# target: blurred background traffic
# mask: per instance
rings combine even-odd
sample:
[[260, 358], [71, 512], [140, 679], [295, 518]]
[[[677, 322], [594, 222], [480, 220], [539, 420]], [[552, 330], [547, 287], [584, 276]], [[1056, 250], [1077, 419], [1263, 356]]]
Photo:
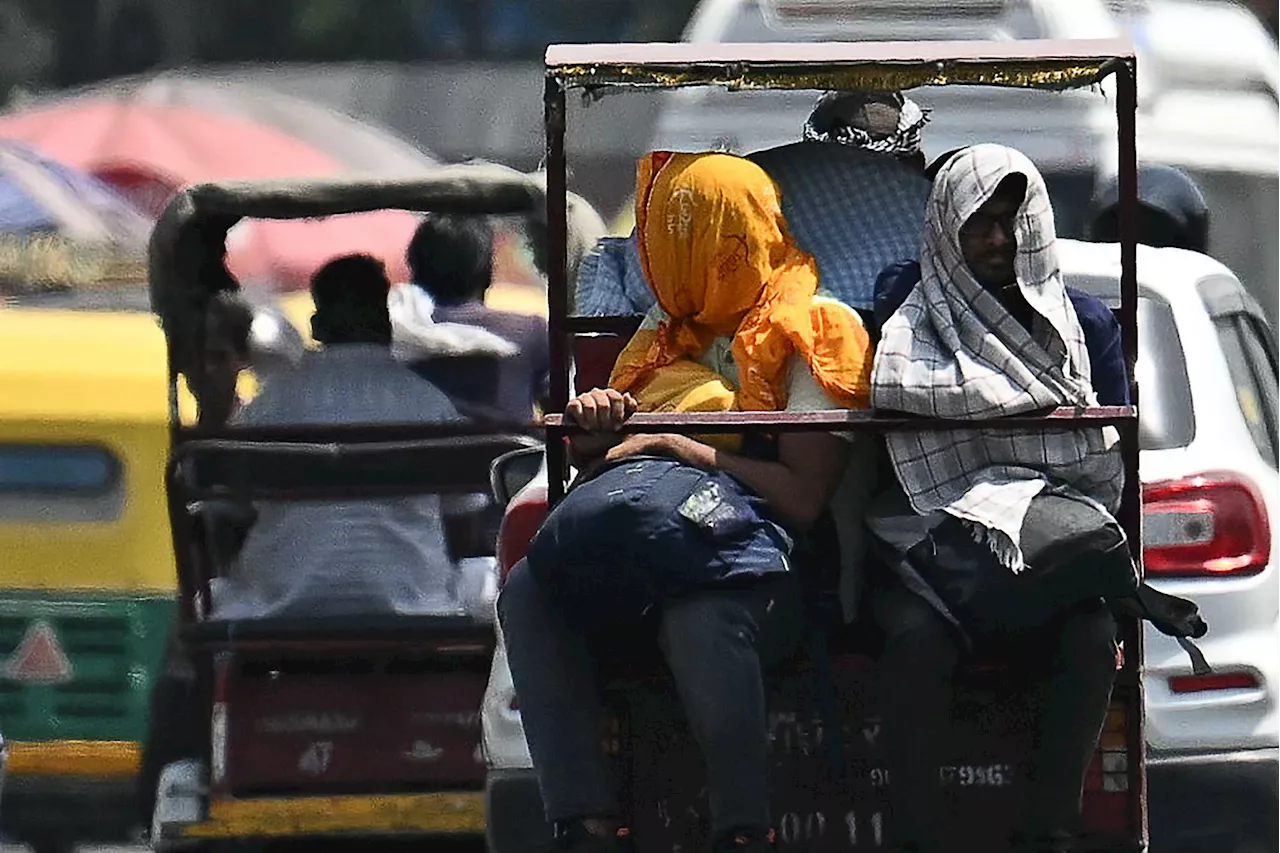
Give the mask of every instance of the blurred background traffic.
[[[160, 473], [167, 448], [164, 340], [146, 310], [146, 245], [151, 225], [175, 189], [193, 182], [363, 173], [402, 177], [438, 164], [478, 159], [535, 171], [542, 161], [542, 55], [548, 42], [683, 41], [703, 42], [1083, 38], [1129, 34], [1139, 50], [1138, 152], [1143, 163], [1173, 165], [1194, 178], [1209, 206], [1209, 253], [1231, 269], [1269, 318], [1274, 341], [1280, 254], [1277, 13], [1275, 0], [950, 0], [363, 0], [0, 0], [0, 650], [0, 733], [25, 747], [11, 756], [9, 775], [50, 802], [47, 826], [75, 801], [88, 837], [127, 837], [137, 824], [128, 802], [153, 677], [171, 615], [174, 577]], [[816, 93], [769, 93], [743, 98], [702, 89], [573, 103], [570, 188], [591, 203], [615, 234], [630, 231], [635, 158], [651, 148], [755, 150], [797, 140]], [[1084, 238], [1091, 211], [1114, 174], [1115, 104], [1111, 92], [999, 92], [959, 87], [913, 94], [933, 115], [923, 137], [927, 157], [988, 139], [1016, 146], [1035, 160], [1051, 187], [1060, 237]], [[228, 236], [228, 266], [257, 304], [273, 304], [306, 335], [311, 274], [332, 257], [356, 251], [379, 255], [396, 281], [406, 281], [405, 252], [416, 218], [389, 211], [304, 222], [242, 221]], [[491, 303], [516, 311], [545, 314], [545, 292], [525, 229], [513, 222], [498, 232]], [[77, 522], [116, 520], [76, 543], [49, 533], [49, 522]], [[41, 850], [62, 850], [76, 837], [23, 825], [23, 837]], [[1274, 470], [1275, 411], [1245, 411], [1269, 447]], [[61, 441], [95, 441], [115, 453], [61, 449]], [[52, 604], [59, 590], [99, 590], [100, 594]], [[0, 799], [0, 824], [12, 832], [21, 819]], [[1274, 407], [1275, 394], [1258, 392], [1252, 406]]]
[[[174, 187], [190, 181], [359, 172], [399, 173], [433, 163], [479, 158], [531, 170], [542, 160], [540, 59], [547, 43], [561, 41], [793, 41], [969, 38], [1091, 38], [1127, 31], [1140, 49], [1143, 107], [1139, 141], [1144, 162], [1167, 162], [1191, 173], [1212, 208], [1213, 253], [1232, 267], [1271, 312], [1276, 301], [1276, 3], [1215, 0], [961, 0], [941, 6], [900, 0], [380, 0], [374, 15], [367, 4], [325, 0], [7, 0], [0, 7], [0, 138], [28, 145], [37, 154], [104, 180], [144, 215], [154, 215]], [[571, 120], [572, 188], [624, 229], [635, 156], [651, 147], [756, 149], [796, 139], [811, 97], [727, 99], [715, 92], [700, 90], [595, 104], [586, 120]], [[988, 110], [980, 92], [945, 90], [920, 97], [935, 112], [924, 142], [930, 157], [976, 139], [999, 139], [1025, 149], [1052, 180], [1061, 236], [1080, 237], [1090, 198], [1107, 171], [1110, 104], [1064, 95], [993, 99]], [[293, 290], [329, 255], [380, 243], [393, 270], [403, 272], [402, 247], [411, 227], [405, 217], [386, 214], [328, 226], [244, 225], [233, 241], [233, 270], [243, 282]], [[39, 222], [0, 223], [7, 230], [31, 229]]]

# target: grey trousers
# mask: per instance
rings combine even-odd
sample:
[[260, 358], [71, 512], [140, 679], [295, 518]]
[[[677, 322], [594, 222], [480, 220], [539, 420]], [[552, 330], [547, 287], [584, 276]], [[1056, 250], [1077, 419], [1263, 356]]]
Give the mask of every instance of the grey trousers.
[[[748, 586], [712, 587], [666, 602], [657, 618], [657, 643], [668, 665], [693, 734], [702, 751], [707, 770], [713, 833], [769, 827], [768, 745], [762, 651], [770, 658], [790, 648], [795, 621], [781, 614], [795, 612], [786, 577], [781, 581], [767, 580]], [[510, 573], [497, 604], [526, 736], [549, 822], [618, 815], [615, 784], [602, 745], [603, 712], [595, 642], [572, 629], [522, 561]]]
[[[880, 660], [881, 709], [890, 775], [890, 799], [896, 842], [908, 848], [927, 849], [937, 844], [942, 803], [938, 769], [944, 758], [949, 729], [953, 677], [963, 649], [958, 633], [929, 603], [897, 583], [876, 591], [872, 599], [874, 618], [885, 634], [885, 647]], [[1035, 729], [1026, 812], [1022, 818], [1023, 832], [1031, 836], [1052, 836], [1076, 830], [1080, 814], [1084, 776], [1103, 727], [1115, 670], [1115, 619], [1100, 598], [1073, 609], [1039, 630], [1008, 639], [1010, 648], [1017, 647], [1016, 662], [1030, 668], [1037, 684], [1031, 697]]]

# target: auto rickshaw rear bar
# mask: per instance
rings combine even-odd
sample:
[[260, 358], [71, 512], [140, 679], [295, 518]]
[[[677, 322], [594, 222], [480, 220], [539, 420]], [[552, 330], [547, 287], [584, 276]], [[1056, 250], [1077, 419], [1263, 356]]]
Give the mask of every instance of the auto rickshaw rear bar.
[[[625, 434], [673, 432], [728, 433], [761, 430], [780, 432], [802, 432], [864, 430], [880, 432], [945, 429], [1026, 429], [1031, 428], [1064, 429], [1132, 423], [1136, 421], [1136, 410], [1128, 406], [1083, 408], [1061, 407], [1041, 413], [978, 420], [933, 418], [881, 413], [871, 410], [832, 410], [805, 412], [772, 411], [711, 413], [638, 413], [630, 417], [618, 432]], [[565, 424], [563, 415], [549, 414], [544, 420], [549, 436], [584, 432], [579, 426]]]

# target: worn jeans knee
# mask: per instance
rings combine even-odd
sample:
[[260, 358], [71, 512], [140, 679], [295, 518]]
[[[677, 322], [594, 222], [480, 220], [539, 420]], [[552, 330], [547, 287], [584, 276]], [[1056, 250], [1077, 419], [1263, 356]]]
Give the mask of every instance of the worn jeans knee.
[[658, 640], [706, 766], [713, 832], [718, 834], [734, 829], [763, 829], [769, 826], [768, 740], [764, 681], [760, 647], [771, 634], [774, 598], [764, 586], [746, 589], [710, 588], [665, 603], [659, 622]]
[[512, 569], [497, 604], [512, 680], [520, 702], [523, 727], [549, 821], [589, 816], [613, 815], [617, 810], [614, 780], [600, 740], [604, 714], [599, 689], [597, 665], [586, 638], [569, 626], [558, 607], [522, 561]]

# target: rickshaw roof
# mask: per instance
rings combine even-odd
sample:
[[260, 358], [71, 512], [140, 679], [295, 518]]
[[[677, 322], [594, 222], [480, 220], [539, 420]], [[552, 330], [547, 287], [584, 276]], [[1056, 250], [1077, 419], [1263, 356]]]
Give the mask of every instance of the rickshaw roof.
[[182, 188], [168, 203], [155, 225], [150, 242], [149, 269], [151, 304], [170, 335], [190, 333], [190, 325], [208, 297], [227, 285], [228, 278], [199, 275], [201, 265], [215, 255], [220, 260], [228, 229], [242, 218], [277, 219], [304, 219], [389, 209], [484, 215], [524, 214], [541, 208], [545, 200], [545, 186], [540, 178], [495, 163], [447, 165], [400, 178], [349, 176], [207, 183]]
[[659, 88], [716, 85], [746, 89], [825, 89], [899, 90], [928, 85], [964, 84], [1047, 89], [1063, 89], [1090, 86], [1106, 76], [1114, 62], [1133, 59], [1135, 50], [1128, 39], [1097, 40], [944, 41], [711, 44], [683, 43], [641, 43], [550, 45], [546, 53], [547, 74], [566, 88], [632, 87]]

